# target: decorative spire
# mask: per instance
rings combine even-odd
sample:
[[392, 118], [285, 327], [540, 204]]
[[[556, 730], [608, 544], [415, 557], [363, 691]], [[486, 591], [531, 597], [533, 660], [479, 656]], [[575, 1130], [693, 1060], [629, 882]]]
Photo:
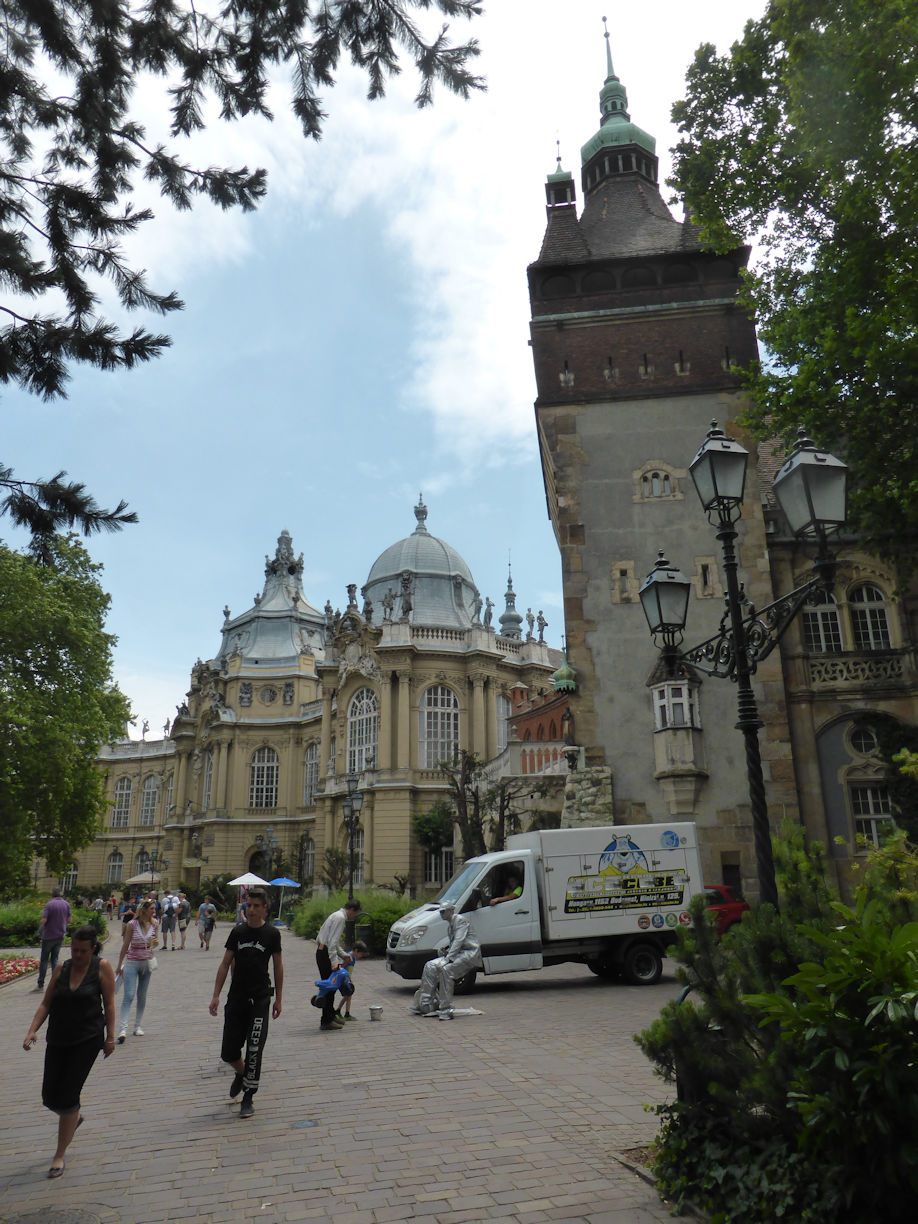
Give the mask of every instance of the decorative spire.
[[610, 120], [617, 119], [629, 120], [627, 93], [619, 78], [615, 75], [611, 54], [610, 36], [606, 23], [607, 18], [603, 17], [604, 35], [606, 46], [607, 74], [600, 96], [601, 125], [607, 124]]
[[607, 80], [615, 77], [611, 55], [610, 36], [607, 25], [607, 19], [604, 15], [602, 19], [604, 27], [604, 37], [606, 41], [607, 73]]
[[551, 678], [552, 686], [556, 692], [575, 692], [577, 688], [576, 670], [569, 664], [565, 647], [563, 651], [563, 661], [560, 667], [553, 674]]
[[422, 494], [419, 492], [419, 500], [417, 505], [414, 509], [414, 513], [417, 521], [417, 525], [414, 533], [427, 533], [426, 520], [429, 511], [423, 501]]
[[521, 628], [523, 617], [516, 609], [515, 601], [516, 596], [513, 590], [511, 570], [508, 562], [508, 585], [505, 594], [505, 610], [499, 618], [501, 636], [518, 640], [522, 638]]

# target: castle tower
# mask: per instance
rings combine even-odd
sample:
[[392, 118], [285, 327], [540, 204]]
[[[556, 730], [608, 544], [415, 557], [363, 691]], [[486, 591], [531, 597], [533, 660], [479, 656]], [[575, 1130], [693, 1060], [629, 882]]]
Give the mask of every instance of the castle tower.
[[[724, 607], [718, 545], [697, 500], [687, 468], [714, 418], [730, 434], [743, 402], [736, 369], [757, 357], [754, 325], [737, 301], [748, 247], [717, 255], [704, 249], [695, 225], [674, 218], [660, 195], [654, 138], [631, 121], [626, 90], [614, 70], [606, 32], [606, 78], [600, 93], [600, 127], [581, 149], [583, 208], [578, 216], [574, 178], [560, 166], [546, 180], [547, 224], [539, 257], [528, 268], [531, 309], [531, 342], [537, 383], [536, 418], [548, 509], [562, 557], [566, 638], [579, 689], [571, 698], [577, 744], [585, 749], [586, 767], [608, 771], [609, 815], [617, 821], [692, 818], [709, 827], [705, 870], [752, 884], [755, 865], [737, 850], [749, 834], [741, 737], [732, 729], [737, 714], [731, 686], [693, 676], [664, 684], [637, 595], [660, 547], [693, 581], [688, 644], [715, 633]], [[752, 469], [741, 531], [741, 554], [750, 598], [760, 606], [770, 600], [763, 513]], [[780, 703], [780, 675], [775, 671], [774, 701]]]

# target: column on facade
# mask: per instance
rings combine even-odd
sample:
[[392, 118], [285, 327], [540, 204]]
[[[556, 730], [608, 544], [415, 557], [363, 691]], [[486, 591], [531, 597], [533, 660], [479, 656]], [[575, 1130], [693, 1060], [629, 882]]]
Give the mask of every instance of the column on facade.
[[226, 783], [228, 744], [223, 741], [217, 741], [215, 745], [214, 778], [214, 788], [212, 796], [212, 804], [215, 809], [226, 809]]
[[473, 691], [472, 700], [472, 721], [470, 741], [472, 751], [482, 758], [486, 759], [486, 737], [484, 687], [484, 677], [480, 675], [472, 676]]
[[328, 772], [329, 751], [331, 735], [333, 689], [323, 685], [322, 692], [322, 712], [321, 716], [320, 745], [319, 776], [324, 779]]
[[410, 673], [406, 670], [398, 673], [399, 690], [398, 699], [398, 726], [397, 769], [410, 770]]
[[175, 819], [180, 821], [184, 819], [188, 765], [189, 751], [178, 749], [177, 754], [177, 760], [175, 772], [175, 782], [173, 796], [173, 801], [175, 805]]
[[376, 767], [387, 770], [392, 768], [392, 690], [391, 679], [385, 674], [380, 682], [380, 703]]
[[[287, 741], [286, 754], [288, 759], [287, 770], [286, 803], [286, 813], [288, 817], [293, 817], [303, 802], [304, 749], [301, 735], [291, 735]], [[288, 849], [284, 847], [284, 854]]]
[[486, 710], [486, 746], [485, 759], [490, 760], [497, 756], [498, 750], [497, 701], [497, 690], [496, 685], [493, 681], [488, 683], [485, 706]]

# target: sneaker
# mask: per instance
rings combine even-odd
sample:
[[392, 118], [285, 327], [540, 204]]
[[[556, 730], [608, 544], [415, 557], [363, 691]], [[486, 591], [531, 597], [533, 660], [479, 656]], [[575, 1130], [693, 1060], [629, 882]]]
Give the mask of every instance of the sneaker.
[[136, 1027], [133, 1031], [134, 1036], [140, 1036], [144, 1035], [144, 1031], [141, 1027]]
[[250, 1091], [246, 1091], [243, 1096], [239, 1114], [240, 1118], [250, 1118], [254, 1116], [253, 1093]]
[[232, 1100], [237, 1097], [242, 1089], [243, 1085], [243, 1075], [240, 1073], [235, 1073], [229, 1091], [229, 1096]]
[[346, 1012], [342, 1018], [346, 1022], [353, 1022], [357, 1020], [357, 1017], [352, 1015]]
[[320, 1030], [325, 1031], [337, 1031], [344, 1027], [343, 1024], [332, 1022], [320, 1023]]
[[117, 1039], [118, 1044], [123, 1044], [126, 1039], [126, 1029], [122, 1028], [119, 1033]]

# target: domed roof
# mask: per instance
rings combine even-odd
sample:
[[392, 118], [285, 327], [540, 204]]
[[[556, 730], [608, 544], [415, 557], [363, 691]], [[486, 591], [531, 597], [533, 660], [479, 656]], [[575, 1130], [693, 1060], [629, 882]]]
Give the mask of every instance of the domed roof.
[[362, 593], [377, 607], [385, 607], [387, 599], [393, 601], [392, 620], [407, 619], [414, 624], [435, 627], [468, 628], [472, 623], [478, 590], [468, 565], [453, 547], [429, 532], [426, 526], [427, 508], [421, 498], [414, 510], [417, 526], [412, 534], [388, 547], [373, 563]]

